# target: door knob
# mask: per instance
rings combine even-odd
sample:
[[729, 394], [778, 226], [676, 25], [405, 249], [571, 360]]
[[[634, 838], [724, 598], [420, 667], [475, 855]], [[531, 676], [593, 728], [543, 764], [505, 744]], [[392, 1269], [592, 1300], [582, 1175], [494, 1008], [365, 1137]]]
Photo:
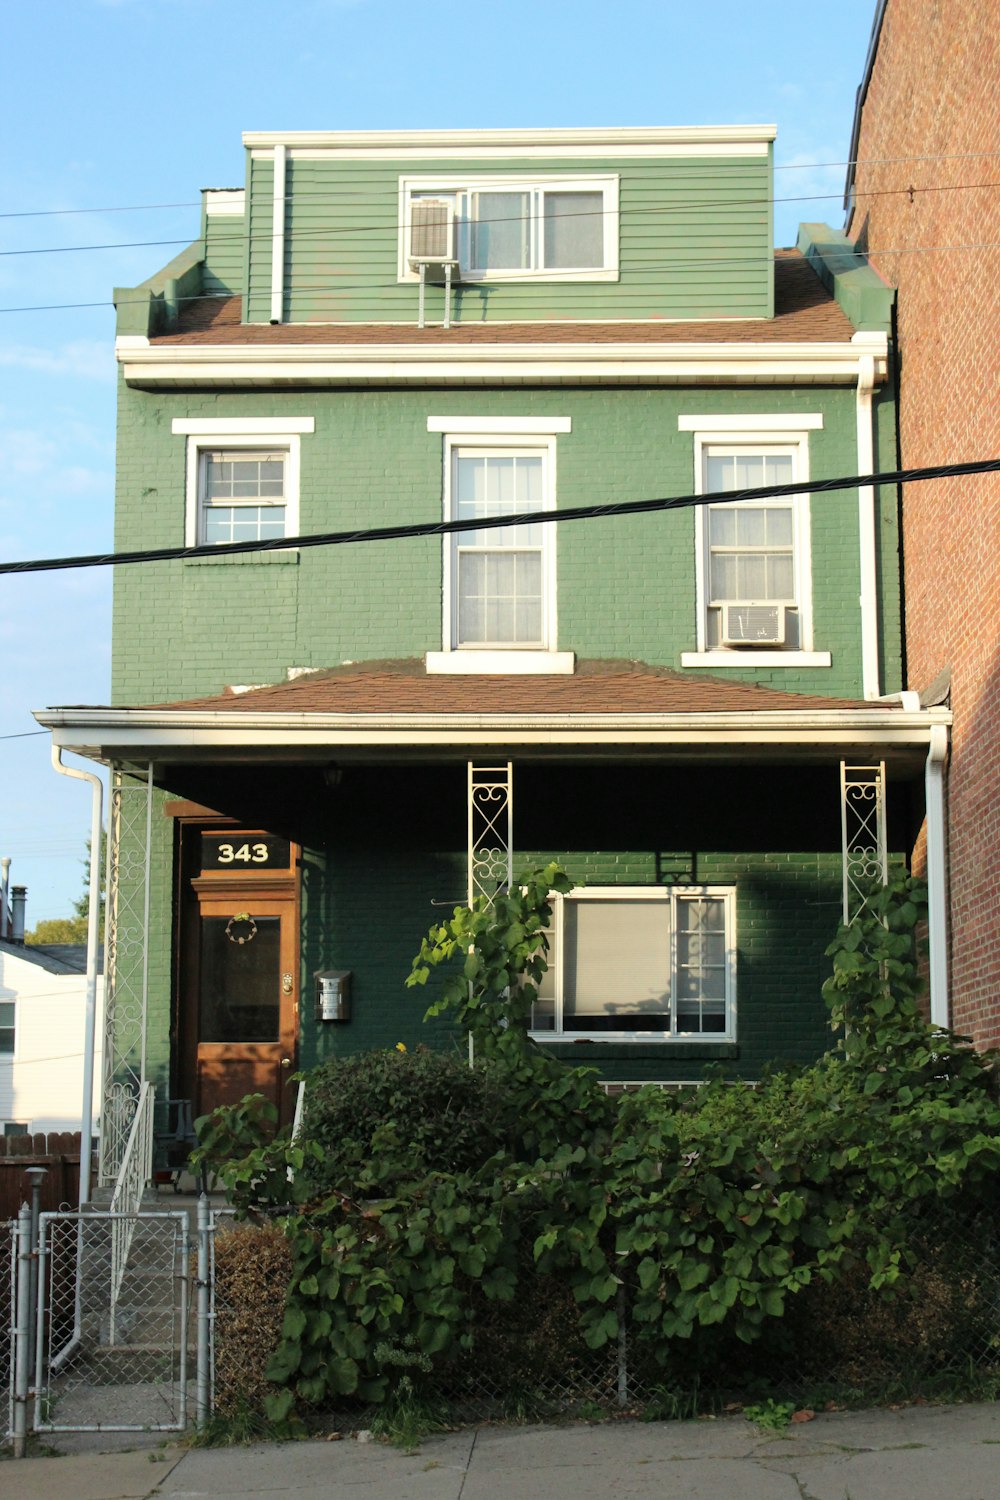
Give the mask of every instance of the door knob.
[[288, 995], [292, 993], [293, 987], [293, 977], [291, 973], [283, 973], [281, 981], [281, 990], [284, 995]]
[[291, 1060], [288, 1056], [281, 1059], [280, 1065], [282, 1069], [287, 1069], [291, 1067]]

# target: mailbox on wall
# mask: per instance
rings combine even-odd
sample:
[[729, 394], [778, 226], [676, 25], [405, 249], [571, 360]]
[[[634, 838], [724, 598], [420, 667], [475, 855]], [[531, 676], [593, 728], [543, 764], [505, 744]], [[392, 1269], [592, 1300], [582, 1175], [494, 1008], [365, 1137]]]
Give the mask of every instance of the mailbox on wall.
[[324, 1022], [342, 1022], [351, 1020], [351, 984], [352, 970], [328, 970], [315, 972], [316, 1012], [317, 1020]]

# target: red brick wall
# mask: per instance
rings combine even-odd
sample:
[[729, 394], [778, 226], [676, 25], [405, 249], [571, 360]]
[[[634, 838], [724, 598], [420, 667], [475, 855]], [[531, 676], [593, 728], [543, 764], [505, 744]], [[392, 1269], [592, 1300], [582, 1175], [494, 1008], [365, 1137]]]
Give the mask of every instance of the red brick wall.
[[[1000, 11], [995, 0], [889, 0], [862, 117], [851, 235], [866, 235], [872, 263], [897, 288], [901, 383], [901, 462], [909, 467], [1000, 456], [1000, 84]], [[903, 501], [908, 686], [921, 690], [945, 667], [951, 666], [954, 725], [948, 784], [952, 1024], [984, 1046], [1000, 1042], [1000, 475], [907, 485]]]

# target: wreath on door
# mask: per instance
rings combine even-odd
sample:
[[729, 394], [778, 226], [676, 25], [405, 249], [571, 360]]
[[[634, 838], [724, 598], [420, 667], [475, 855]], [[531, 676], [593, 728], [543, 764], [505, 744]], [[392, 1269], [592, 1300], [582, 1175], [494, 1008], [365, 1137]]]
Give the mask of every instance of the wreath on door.
[[[249, 912], [241, 912], [233, 915], [229, 920], [225, 929], [226, 935], [230, 942], [242, 946], [252, 941], [257, 934], [258, 930], [257, 924]], [[246, 931], [241, 933], [234, 930], [234, 926], [245, 927]]]

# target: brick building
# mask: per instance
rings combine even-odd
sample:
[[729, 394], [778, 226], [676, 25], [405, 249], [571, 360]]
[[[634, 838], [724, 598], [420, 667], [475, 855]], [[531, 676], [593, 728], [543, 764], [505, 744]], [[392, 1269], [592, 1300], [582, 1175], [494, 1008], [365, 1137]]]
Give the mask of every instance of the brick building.
[[[1000, 228], [998, 173], [1000, 26], [994, 0], [880, 0], [856, 110], [847, 190], [848, 232], [883, 277], [898, 289], [899, 429], [901, 460], [906, 468], [997, 457], [1000, 421], [1000, 312], [995, 270]], [[983, 1046], [1000, 1044], [1000, 916], [993, 865], [1000, 835], [1000, 474], [906, 485], [902, 498], [907, 684], [930, 702], [950, 701], [954, 722], [947, 780], [951, 1025]]]
[[[903, 696], [896, 496], [867, 486], [810, 496], [809, 480], [895, 467], [890, 290], [831, 229], [805, 225], [796, 251], [772, 249], [772, 127], [246, 135], [246, 187], [206, 192], [200, 239], [146, 284], [118, 291], [120, 384], [116, 549], [190, 549], [118, 572], [115, 599], [112, 705], [46, 711], [56, 742], [112, 765], [110, 998], [102, 1175], [113, 1176], [141, 1078], [203, 1110], [259, 1087], [288, 1104], [287, 1073], [342, 1051], [451, 1037], [422, 1024], [425, 1000], [403, 987], [414, 951], [441, 909], [493, 891], [526, 864], [558, 857], [578, 885], [556, 910], [552, 967], [534, 1017], [534, 1037], [561, 1057], [594, 1065], [608, 1082], [698, 1080], [708, 1063], [753, 1080], [767, 1064], [811, 1060], [827, 1045], [824, 950], [843, 911], [910, 846], [925, 812], [925, 772], [947, 733], [948, 713]], [[302, 546], [305, 537], [390, 526], [434, 528], [444, 521], [466, 529], [349, 545]], [[679, 507], [551, 523], [566, 509], [687, 496]], [[351, 1003], [316, 1004], [315, 974], [350, 974]], [[930, 857], [940, 860], [943, 824], [931, 817]]]

